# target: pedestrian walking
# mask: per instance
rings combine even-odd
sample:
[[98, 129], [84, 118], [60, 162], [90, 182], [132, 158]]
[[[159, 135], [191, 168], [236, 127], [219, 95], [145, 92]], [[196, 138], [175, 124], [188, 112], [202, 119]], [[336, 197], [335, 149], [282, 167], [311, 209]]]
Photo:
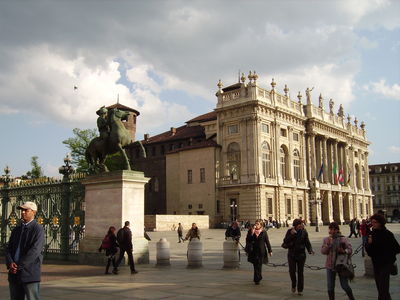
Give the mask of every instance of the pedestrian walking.
[[[297, 289], [298, 295], [302, 295], [304, 287], [304, 267], [306, 259], [306, 253], [306, 248], [309, 254], [314, 254], [308, 235], [308, 232], [305, 230], [304, 225], [301, 219], [295, 219], [293, 222], [293, 227], [286, 232], [283, 243], [284, 248], [288, 248], [288, 256], [289, 272], [292, 284], [291, 286], [292, 290], [292, 294], [296, 292], [296, 285]], [[297, 271], [297, 283], [296, 280], [296, 269]]]
[[366, 252], [371, 258], [373, 264], [375, 281], [378, 292], [378, 300], [391, 300], [391, 296], [389, 291], [390, 279], [390, 274], [395, 267], [396, 255], [400, 253], [400, 246], [392, 232], [387, 229], [385, 225], [386, 223], [385, 217], [379, 214], [375, 214], [371, 217], [372, 231], [368, 238], [366, 246]]
[[357, 226], [356, 222], [356, 218], [355, 218], [351, 220], [349, 224], [350, 233], [348, 237], [349, 238], [351, 238], [353, 234], [357, 239], [356, 225]]
[[183, 237], [183, 227], [181, 223], [178, 223], [177, 234], [178, 232], [178, 243], [181, 243], [181, 241], [183, 242], [185, 241]]
[[366, 256], [365, 255], [365, 248], [368, 241], [368, 237], [370, 233], [370, 229], [367, 223], [367, 220], [363, 219], [360, 225], [360, 233], [362, 240], [362, 257]]
[[105, 249], [105, 254], [107, 258], [107, 263], [105, 271], [105, 274], [110, 274], [109, 269], [112, 263], [113, 269], [112, 273], [117, 274], [117, 268], [116, 257], [115, 257], [118, 251], [118, 246], [117, 239], [115, 235], [116, 228], [114, 226], [110, 226], [106, 235], [105, 236], [99, 249], [99, 253], [100, 252]]
[[253, 227], [249, 229], [246, 239], [246, 244], [245, 249], [248, 256], [248, 261], [252, 263], [254, 268], [254, 277], [253, 279], [255, 284], [258, 285], [262, 279], [262, 264], [268, 264], [268, 254], [272, 257], [272, 251], [268, 235], [263, 226], [263, 223], [261, 219], [257, 219]]
[[[351, 255], [352, 251], [352, 247], [347, 238], [341, 234], [339, 226], [337, 222], [333, 222], [329, 224], [329, 236], [324, 238], [323, 243], [321, 249], [321, 253], [327, 256], [325, 265], [327, 273], [327, 284], [329, 300], [335, 300], [335, 295], [334, 291], [335, 287], [336, 272], [335, 268], [336, 260], [339, 254], [344, 254]], [[339, 278], [342, 289], [346, 292], [347, 295], [350, 300], [354, 300], [353, 294], [348, 282], [348, 278], [338, 273]]]
[[[117, 240], [120, 247], [120, 254], [117, 263], [117, 269], [118, 268], [122, 260], [124, 257], [125, 252], [126, 252], [128, 256], [128, 260], [131, 272], [131, 274], [135, 274], [138, 273], [135, 268], [133, 256], [133, 252], [132, 235], [130, 228], [130, 223], [129, 221], [125, 221], [125, 226], [118, 231], [117, 236]], [[118, 269], [116, 271], [116, 273], [118, 273]]]
[[5, 250], [6, 263], [8, 271], [8, 276], [10, 295], [11, 300], [22, 300], [26, 298], [30, 300], [38, 300], [40, 295], [41, 268], [42, 260], [42, 253], [44, 242], [44, 231], [42, 226], [38, 224], [34, 218], [37, 212], [37, 205], [33, 202], [28, 201], [16, 208], [21, 211], [21, 216], [22, 222], [12, 230], [9, 242]]
[[197, 223], [192, 223], [192, 227], [190, 229], [187, 233], [185, 239], [190, 241], [195, 238], [199, 239], [200, 241], [200, 232], [196, 224]]

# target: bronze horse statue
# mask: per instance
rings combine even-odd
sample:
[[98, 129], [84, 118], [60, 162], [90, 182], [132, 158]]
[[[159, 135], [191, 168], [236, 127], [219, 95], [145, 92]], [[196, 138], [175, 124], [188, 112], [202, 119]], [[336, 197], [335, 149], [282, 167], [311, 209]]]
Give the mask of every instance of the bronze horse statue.
[[[95, 173], [108, 172], [108, 169], [104, 163], [107, 155], [120, 152], [124, 160], [124, 170], [131, 170], [129, 159], [125, 151], [124, 147], [132, 143], [128, 132], [123, 123], [122, 120], [126, 120], [130, 112], [123, 111], [115, 108], [108, 111], [108, 121], [110, 130], [108, 136], [104, 138], [98, 137], [91, 140], [85, 152], [85, 156], [88, 163], [90, 172]], [[141, 147], [142, 156], [146, 157], [145, 149], [140, 141], [136, 141], [132, 144], [137, 144]]]

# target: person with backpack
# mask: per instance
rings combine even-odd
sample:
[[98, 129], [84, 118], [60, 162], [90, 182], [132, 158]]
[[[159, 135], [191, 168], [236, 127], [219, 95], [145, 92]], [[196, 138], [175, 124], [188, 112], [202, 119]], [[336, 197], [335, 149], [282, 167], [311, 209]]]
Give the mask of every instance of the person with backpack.
[[101, 245], [99, 249], [99, 253], [100, 252], [105, 249], [105, 254], [107, 257], [107, 263], [106, 267], [105, 274], [110, 274], [109, 269], [112, 262], [113, 268], [113, 269], [112, 273], [117, 274], [117, 269], [116, 258], [115, 256], [118, 251], [117, 237], [115, 235], [116, 228], [114, 226], [110, 226], [106, 235], [103, 240]]
[[349, 299], [349, 300], [353, 300], [355, 299], [353, 295], [352, 290], [348, 282], [349, 278], [346, 277], [335, 270], [336, 262], [338, 255], [342, 254], [346, 254], [350, 256], [352, 253], [352, 247], [347, 238], [341, 234], [339, 226], [337, 222], [333, 222], [329, 224], [329, 237], [324, 238], [322, 247], [321, 248], [321, 253], [327, 256], [325, 265], [327, 273], [327, 283], [329, 300], [335, 300], [335, 292], [334, 294], [335, 285], [336, 273], [338, 273], [339, 278], [342, 289], [345, 291]]
[[[289, 272], [292, 284], [292, 293], [296, 293], [296, 284], [297, 288], [298, 295], [302, 295], [304, 287], [304, 269], [306, 258], [306, 253], [306, 248], [309, 254], [314, 254], [307, 232], [304, 227], [302, 219], [295, 219], [293, 222], [293, 227], [287, 230], [286, 234], [283, 241], [282, 247], [288, 249], [288, 258]], [[297, 271], [297, 283], [296, 280], [296, 269]]]
[[[131, 274], [135, 274], [138, 273], [135, 269], [133, 254], [132, 233], [129, 227], [130, 227], [130, 223], [129, 221], [125, 221], [125, 226], [118, 231], [117, 236], [117, 240], [120, 247], [120, 254], [117, 263], [117, 269], [118, 268], [122, 260], [124, 257], [125, 252], [127, 253], [128, 257], [128, 261], [130, 266]], [[116, 273], [118, 273], [118, 269], [116, 271]]]

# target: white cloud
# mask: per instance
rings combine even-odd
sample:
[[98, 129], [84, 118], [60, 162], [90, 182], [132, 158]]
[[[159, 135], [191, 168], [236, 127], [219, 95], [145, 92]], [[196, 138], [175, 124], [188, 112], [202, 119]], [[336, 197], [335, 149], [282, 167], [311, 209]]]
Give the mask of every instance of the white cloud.
[[368, 91], [370, 90], [374, 92], [375, 93], [382, 95], [387, 98], [391, 99], [400, 100], [400, 85], [398, 84], [394, 84], [391, 86], [386, 84], [386, 80], [384, 79], [380, 79], [379, 81], [370, 83], [370, 85], [366, 87], [363, 88]]
[[396, 154], [400, 154], [400, 148], [399, 146], [395, 146], [393, 145], [389, 147], [389, 151], [392, 153]]

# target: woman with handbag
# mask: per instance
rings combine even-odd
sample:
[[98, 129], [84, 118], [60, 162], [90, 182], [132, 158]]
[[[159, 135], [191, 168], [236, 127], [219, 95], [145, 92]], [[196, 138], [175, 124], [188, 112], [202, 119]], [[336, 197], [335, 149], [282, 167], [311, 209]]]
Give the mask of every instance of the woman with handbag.
[[258, 286], [262, 278], [262, 264], [268, 264], [268, 254], [272, 257], [272, 251], [267, 232], [265, 230], [263, 226], [263, 222], [261, 219], [257, 219], [253, 227], [249, 229], [246, 239], [246, 245], [245, 250], [248, 256], [248, 261], [252, 263], [254, 268], [254, 283]]
[[105, 274], [110, 274], [109, 269], [112, 262], [113, 267], [113, 269], [112, 273], [117, 274], [116, 256], [115, 258], [115, 256], [118, 251], [118, 247], [117, 240], [115, 233], [116, 229], [114, 226], [110, 226], [108, 231], [102, 242], [102, 243], [99, 249], [99, 253], [101, 250], [105, 250], [105, 253], [107, 257], [107, 266], [106, 264]]
[[386, 223], [385, 217], [379, 214], [374, 214], [371, 218], [372, 231], [368, 238], [366, 246], [366, 251], [372, 260], [376, 285], [378, 292], [378, 300], [391, 300], [391, 296], [389, 292], [390, 274], [395, 271], [395, 266], [396, 256], [400, 251], [400, 246], [393, 234], [393, 233], [386, 229], [385, 225]]
[[[306, 248], [309, 254], [314, 254], [307, 232], [304, 228], [303, 221], [300, 219], [295, 219], [293, 222], [293, 227], [287, 231], [285, 236], [282, 247], [288, 249], [288, 256], [289, 272], [292, 284], [292, 293], [296, 293], [296, 282], [297, 284], [297, 289], [298, 295], [302, 295], [303, 290], [304, 286], [304, 267], [306, 259], [306, 253]], [[297, 283], [296, 280], [296, 269], [297, 271]]]
[[335, 292], [334, 294], [335, 285], [336, 273], [338, 273], [339, 278], [342, 289], [345, 291], [349, 299], [350, 300], [355, 300], [353, 294], [348, 282], [349, 278], [340, 273], [336, 271], [335, 266], [337, 257], [341, 254], [346, 254], [350, 256], [352, 252], [352, 247], [347, 238], [340, 233], [340, 229], [338, 223], [334, 222], [329, 224], [329, 236], [323, 239], [323, 244], [321, 250], [321, 254], [327, 255], [326, 260], [325, 266], [327, 271], [327, 286], [328, 290], [329, 300], [335, 300]]

